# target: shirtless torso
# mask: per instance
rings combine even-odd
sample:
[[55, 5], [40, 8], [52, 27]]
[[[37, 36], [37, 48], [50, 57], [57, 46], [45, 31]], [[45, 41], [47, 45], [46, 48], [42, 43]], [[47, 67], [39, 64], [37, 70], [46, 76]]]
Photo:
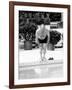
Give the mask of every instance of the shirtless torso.
[[49, 31], [46, 29], [42, 30], [41, 28], [40, 30], [36, 31], [36, 41], [38, 44], [49, 43], [49, 39], [50, 37]]

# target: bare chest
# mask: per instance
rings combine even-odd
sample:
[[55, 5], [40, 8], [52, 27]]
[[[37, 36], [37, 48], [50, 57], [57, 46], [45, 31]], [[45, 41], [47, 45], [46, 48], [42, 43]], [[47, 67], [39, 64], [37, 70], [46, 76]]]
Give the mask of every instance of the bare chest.
[[40, 39], [44, 39], [46, 37], [47, 33], [46, 31], [40, 31], [38, 32], [38, 36]]

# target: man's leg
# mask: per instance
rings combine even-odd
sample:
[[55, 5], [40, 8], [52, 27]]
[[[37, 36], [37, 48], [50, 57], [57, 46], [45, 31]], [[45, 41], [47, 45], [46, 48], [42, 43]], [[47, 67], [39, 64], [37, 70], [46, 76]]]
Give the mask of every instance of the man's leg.
[[48, 45], [44, 44], [43, 45], [43, 58], [45, 61], [46, 57], [45, 59], [46, 50], [46, 46]]
[[40, 56], [41, 62], [43, 58], [42, 57], [43, 45], [44, 44], [40, 44]]

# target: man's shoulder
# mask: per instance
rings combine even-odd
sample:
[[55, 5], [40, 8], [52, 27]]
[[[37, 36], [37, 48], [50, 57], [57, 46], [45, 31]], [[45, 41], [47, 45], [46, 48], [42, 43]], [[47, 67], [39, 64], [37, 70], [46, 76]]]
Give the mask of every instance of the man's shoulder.
[[36, 32], [36, 33], [40, 33], [40, 29], [39, 28]]

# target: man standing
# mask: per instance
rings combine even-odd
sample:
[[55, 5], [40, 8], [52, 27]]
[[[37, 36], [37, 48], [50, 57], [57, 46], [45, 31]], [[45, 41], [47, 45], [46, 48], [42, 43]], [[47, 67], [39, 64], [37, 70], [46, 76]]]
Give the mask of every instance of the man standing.
[[41, 61], [42, 61], [46, 60], [45, 55], [46, 53], [46, 49], [50, 39], [50, 34], [48, 30], [46, 29], [44, 24], [43, 23], [40, 25], [40, 29], [36, 31], [36, 42], [39, 46], [40, 48], [40, 55]]

